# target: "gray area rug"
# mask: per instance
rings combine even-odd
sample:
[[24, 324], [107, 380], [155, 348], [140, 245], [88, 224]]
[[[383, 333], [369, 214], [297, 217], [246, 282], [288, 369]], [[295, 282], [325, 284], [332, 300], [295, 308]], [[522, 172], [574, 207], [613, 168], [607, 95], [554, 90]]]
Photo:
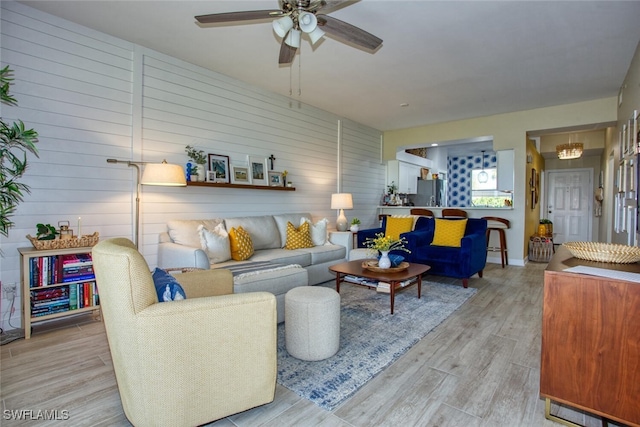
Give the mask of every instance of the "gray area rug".
[[[341, 285], [341, 319], [340, 348], [337, 354], [323, 361], [309, 362], [299, 360], [289, 355], [285, 346], [284, 332], [286, 327], [285, 323], [278, 325], [278, 383], [327, 410], [332, 410], [407, 351], [476, 293], [476, 289], [425, 281], [423, 279], [421, 300], [417, 298], [417, 288], [414, 284], [396, 294], [395, 313], [391, 316], [389, 294], [379, 293], [374, 290], [345, 283]], [[328, 287], [336, 288], [332, 282]]]

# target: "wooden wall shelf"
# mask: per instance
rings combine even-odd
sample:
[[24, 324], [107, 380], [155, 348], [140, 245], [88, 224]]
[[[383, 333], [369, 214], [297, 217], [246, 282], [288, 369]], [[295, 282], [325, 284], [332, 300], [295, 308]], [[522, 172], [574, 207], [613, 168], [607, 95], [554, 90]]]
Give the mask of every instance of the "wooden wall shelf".
[[295, 191], [295, 187], [287, 187], [265, 186], [250, 185], [240, 184], [218, 183], [206, 182], [197, 182], [191, 181], [187, 182], [187, 186], [194, 186], [226, 188], [247, 189], [267, 190], [278, 191]]

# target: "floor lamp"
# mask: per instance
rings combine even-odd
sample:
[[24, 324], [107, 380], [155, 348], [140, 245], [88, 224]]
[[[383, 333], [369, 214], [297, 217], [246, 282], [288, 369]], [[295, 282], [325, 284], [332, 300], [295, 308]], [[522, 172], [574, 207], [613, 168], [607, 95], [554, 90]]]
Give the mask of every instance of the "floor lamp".
[[[141, 185], [170, 186], [186, 186], [185, 172], [181, 166], [173, 164], [168, 164], [164, 159], [162, 163], [138, 162], [126, 160], [107, 159], [107, 163], [120, 164], [126, 164], [127, 166], [136, 168], [136, 190], [135, 213], [135, 227], [134, 242], [137, 249], [139, 243], [140, 207]], [[141, 166], [145, 166], [144, 171], [141, 177]]]

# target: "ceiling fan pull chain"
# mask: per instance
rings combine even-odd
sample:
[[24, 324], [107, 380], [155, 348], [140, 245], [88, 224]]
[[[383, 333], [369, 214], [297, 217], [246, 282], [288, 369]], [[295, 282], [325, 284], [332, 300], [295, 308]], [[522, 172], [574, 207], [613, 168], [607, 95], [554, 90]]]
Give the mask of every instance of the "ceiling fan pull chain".
[[289, 67], [290, 73], [290, 84], [289, 95], [291, 98], [292, 94], [292, 67]]
[[301, 57], [302, 49], [300, 49], [299, 52], [298, 58], [298, 62], [299, 66], [298, 71], [298, 94], [299, 98], [301, 95]]

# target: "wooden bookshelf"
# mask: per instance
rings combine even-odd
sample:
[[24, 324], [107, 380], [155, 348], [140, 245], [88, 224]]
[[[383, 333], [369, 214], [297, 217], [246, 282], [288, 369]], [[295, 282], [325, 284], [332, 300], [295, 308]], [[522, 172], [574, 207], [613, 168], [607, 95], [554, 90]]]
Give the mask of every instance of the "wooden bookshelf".
[[267, 190], [278, 191], [296, 191], [295, 187], [268, 186], [249, 185], [243, 184], [218, 183], [206, 182], [197, 182], [191, 181], [187, 182], [187, 186], [213, 187], [224, 188], [247, 189]]
[[[62, 256], [66, 255], [91, 254], [92, 247], [86, 247], [50, 250], [37, 250], [31, 246], [26, 248], [18, 248], [21, 258], [21, 276], [23, 308], [22, 313], [23, 325], [25, 332], [25, 339], [30, 339], [32, 324], [40, 322], [68, 316], [90, 311], [99, 311], [99, 301], [95, 278], [92, 272], [85, 272], [76, 279], [65, 278], [63, 273]], [[83, 261], [82, 267], [92, 267], [92, 261]], [[50, 293], [45, 297], [44, 293]], [[83, 297], [80, 301], [81, 292]]]

